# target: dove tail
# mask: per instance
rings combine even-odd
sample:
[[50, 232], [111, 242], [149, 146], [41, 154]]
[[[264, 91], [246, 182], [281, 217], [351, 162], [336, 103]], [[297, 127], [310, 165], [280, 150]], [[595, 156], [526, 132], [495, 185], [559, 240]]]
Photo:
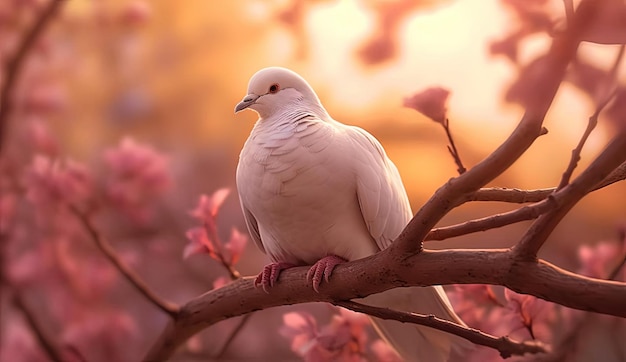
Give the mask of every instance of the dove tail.
[[[396, 351], [404, 360], [414, 362], [443, 362], [448, 361], [452, 352], [456, 355], [472, 348], [472, 344], [466, 340], [454, 335], [431, 328], [408, 323], [404, 323], [394, 320], [385, 320], [372, 317], [371, 319], [376, 330]], [[461, 325], [465, 325], [453, 310], [442, 287], [438, 286], [435, 287], [423, 287], [397, 288], [381, 293], [368, 296], [362, 300], [365, 304], [397, 310], [423, 314], [432, 314], [438, 317], [452, 321]]]

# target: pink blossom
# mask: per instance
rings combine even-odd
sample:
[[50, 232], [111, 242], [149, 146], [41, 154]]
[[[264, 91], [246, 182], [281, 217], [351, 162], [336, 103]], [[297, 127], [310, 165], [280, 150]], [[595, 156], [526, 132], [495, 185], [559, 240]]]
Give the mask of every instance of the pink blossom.
[[410, 97], [404, 99], [403, 105], [406, 107], [411, 108], [419, 112], [436, 122], [441, 123], [445, 122], [447, 109], [446, 106], [446, 102], [450, 93], [448, 90], [440, 87], [432, 87]]
[[318, 334], [317, 327], [317, 323], [314, 317], [308, 313], [304, 312], [290, 312], [283, 315], [283, 321], [284, 325], [280, 328], [279, 333], [291, 341], [291, 349], [297, 354], [302, 357], [306, 356], [316, 343], [316, 338]]
[[132, 344], [138, 334], [138, 330], [136, 322], [132, 316], [123, 311], [117, 310], [95, 310], [91, 309], [89, 313], [76, 316], [69, 323], [63, 332], [61, 336], [62, 341], [75, 347], [80, 351], [89, 351], [89, 355], [100, 356], [105, 360], [116, 361], [123, 360], [123, 356], [128, 356], [128, 349]]
[[35, 152], [47, 155], [53, 156], [57, 155], [59, 147], [57, 141], [53, 136], [47, 124], [39, 120], [34, 120], [29, 123], [28, 131], [28, 135], [29, 144], [32, 144], [35, 150]]
[[224, 276], [220, 276], [213, 281], [213, 289], [218, 289], [229, 284], [232, 280]]
[[6, 233], [9, 229], [13, 223], [16, 211], [17, 203], [17, 196], [14, 194], [7, 191], [9, 190], [0, 190], [0, 233]]
[[371, 344], [370, 348], [375, 359], [375, 360], [385, 362], [401, 362], [402, 360], [395, 351], [391, 348], [389, 344], [382, 340], [378, 339]]
[[92, 190], [92, 178], [88, 171], [83, 165], [68, 159], [64, 163], [57, 160], [52, 160], [46, 156], [36, 155], [26, 173], [25, 182], [27, 190], [27, 199], [34, 204], [39, 205], [53, 205], [62, 202], [80, 202], [85, 201], [91, 196]]
[[60, 85], [53, 83], [51, 84], [41, 84], [30, 90], [25, 102], [24, 107], [31, 112], [42, 113], [48, 113], [59, 112], [66, 108], [68, 103], [66, 91]]
[[[339, 314], [334, 316], [329, 324], [319, 329], [315, 320], [310, 314], [303, 312], [286, 313], [283, 317], [284, 326], [279, 330], [282, 335], [291, 341], [291, 350], [308, 361], [326, 361], [330, 360], [353, 361], [365, 361], [365, 356], [372, 353], [368, 349], [368, 336], [365, 329], [369, 323], [368, 318], [364, 315], [349, 311], [341, 308]], [[386, 353], [383, 349], [379, 348], [379, 353]]]
[[73, 293], [85, 301], [97, 301], [104, 297], [112, 288], [114, 284], [119, 278], [118, 273], [111, 264], [100, 258], [95, 258], [91, 256], [79, 254], [72, 249], [71, 241], [67, 239], [60, 239], [55, 244], [55, 255], [57, 264], [59, 269], [67, 280], [72, 288]]
[[132, 138], [127, 137], [122, 140], [117, 148], [107, 150], [104, 156], [105, 162], [108, 167], [107, 194], [114, 205], [133, 218], [136, 222], [145, 222], [149, 212], [149, 206], [151, 202], [169, 188], [171, 181], [167, 168], [168, 164], [167, 157], [159, 153], [151, 147], [136, 143]]
[[580, 274], [592, 277], [605, 279], [617, 265], [618, 261], [626, 251], [623, 244], [615, 242], [600, 242], [593, 246], [587, 245], [580, 246], [578, 250], [578, 258], [581, 264], [581, 266], [578, 271]]
[[248, 237], [244, 234], [240, 233], [237, 229], [233, 228], [232, 227], [230, 239], [224, 246], [224, 250], [227, 252], [227, 256], [226, 260], [228, 264], [233, 265], [237, 263], [241, 256], [244, 250], [248, 240]]
[[120, 19], [124, 24], [129, 25], [142, 25], [151, 17], [152, 13], [152, 8], [150, 3], [146, 1], [140, 0], [134, 0], [126, 5], [121, 14]]
[[215, 218], [218, 213], [219, 209], [227, 197], [230, 193], [230, 189], [226, 188], [222, 188], [215, 191], [210, 197], [204, 194], [200, 196], [198, 204], [194, 210], [190, 211], [190, 215], [196, 218], [202, 222], [206, 222]]
[[212, 240], [210, 240], [205, 227], [195, 227], [186, 231], [186, 235], [190, 242], [186, 246], [183, 251], [183, 258], [185, 259], [195, 254], [207, 253], [216, 260], [218, 258], [216, 252], [215, 247]]
[[203, 344], [202, 340], [198, 334], [196, 334], [188, 339], [185, 344], [185, 348], [189, 351], [193, 353], [198, 353], [202, 352]]
[[[548, 320], [550, 313], [545, 313], [550, 307], [547, 302], [530, 295], [520, 294], [505, 288], [505, 297], [508, 303], [507, 308], [510, 313], [507, 324], [510, 330], [509, 334], [514, 335], [519, 335], [521, 340], [532, 339], [537, 339], [536, 333], [541, 324], [545, 324]], [[548, 336], [550, 334], [548, 329]]]
[[19, 321], [17, 313], [5, 313], [3, 316], [2, 348], [0, 348], [0, 361], [44, 361], [48, 360], [40, 348], [31, 330], [24, 323]]
[[211, 196], [201, 195], [197, 207], [188, 213], [203, 223], [203, 227], [195, 227], [187, 231], [186, 235], [190, 242], [185, 248], [183, 252], [183, 258], [186, 258], [194, 254], [207, 253], [213, 258], [229, 265], [233, 265], [237, 263], [240, 258], [247, 243], [248, 239], [246, 235], [241, 233], [236, 229], [232, 228], [230, 237], [227, 243], [223, 243], [218, 236], [216, 219], [219, 209], [230, 192], [228, 188], [223, 188], [214, 192]]

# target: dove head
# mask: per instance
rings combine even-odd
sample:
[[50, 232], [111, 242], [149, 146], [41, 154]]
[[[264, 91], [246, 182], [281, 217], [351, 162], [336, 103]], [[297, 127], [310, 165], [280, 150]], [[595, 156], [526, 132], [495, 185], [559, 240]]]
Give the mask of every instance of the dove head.
[[298, 108], [308, 109], [321, 117], [326, 113], [314, 91], [306, 81], [296, 73], [288, 69], [279, 67], [269, 67], [261, 70], [254, 74], [250, 80], [248, 86], [248, 94], [235, 106], [235, 113], [248, 108], [257, 112], [262, 120], [277, 114]]

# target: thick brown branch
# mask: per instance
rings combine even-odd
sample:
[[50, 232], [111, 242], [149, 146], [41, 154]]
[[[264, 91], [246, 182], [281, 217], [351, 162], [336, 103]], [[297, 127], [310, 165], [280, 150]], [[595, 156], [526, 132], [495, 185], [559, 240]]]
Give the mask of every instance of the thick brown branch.
[[174, 318], [179, 311], [179, 306], [171, 302], [163, 300], [158, 296], [136, 272], [123, 262], [113, 248], [92, 224], [89, 217], [73, 206], [69, 206], [70, 209], [80, 222], [98, 247], [107, 258], [128, 281], [149, 301], [164, 312]]
[[529, 229], [514, 249], [518, 256], [522, 258], [535, 258], [538, 251], [556, 226], [564, 216], [568, 213], [570, 209], [597, 185], [623, 163], [626, 158], [626, 132], [619, 133], [595, 161], [571, 183], [559, 191], [555, 193], [552, 199], [556, 201], [556, 206], [538, 218]]
[[282, 272], [279, 281], [269, 294], [253, 286], [253, 278], [244, 278], [195, 298], [181, 307], [181, 311], [167, 327], [146, 356], [146, 360], [165, 360], [173, 354], [178, 346], [195, 333], [220, 321], [254, 311], [284, 305], [317, 301], [334, 302], [358, 298], [399, 286], [413, 286], [481, 283], [505, 286], [519, 293], [530, 294], [572, 308], [626, 317], [626, 311], [623, 307], [623, 302], [626, 298], [626, 284], [583, 277], [563, 270], [546, 262], [525, 261], [517, 259], [510, 250], [451, 250], [435, 251], [427, 250], [407, 258], [389, 248], [373, 256], [338, 266], [334, 272], [330, 283], [323, 283], [319, 293], [314, 292], [306, 278], [307, 267], [292, 268]]
[[34, 21], [32, 28], [28, 31], [20, 42], [12, 58], [7, 61], [4, 71], [5, 79], [0, 92], [0, 153], [3, 147], [8, 120], [12, 109], [12, 101], [13, 89], [22, 69], [27, 55], [39, 37], [65, 1], [59, 0], [51, 0], [45, 6], [38, 17]]
[[391, 319], [400, 321], [406, 323], [412, 323], [430, 327], [450, 333], [461, 337], [475, 344], [492, 348], [498, 350], [502, 358], [508, 358], [514, 355], [523, 355], [527, 353], [546, 353], [550, 350], [544, 345], [537, 341], [532, 341], [518, 342], [506, 336], [500, 337], [496, 337], [475, 329], [460, 325], [444, 319], [439, 318], [433, 315], [423, 315], [398, 311], [366, 305], [352, 301], [339, 301], [334, 304], [351, 310], [384, 319]]

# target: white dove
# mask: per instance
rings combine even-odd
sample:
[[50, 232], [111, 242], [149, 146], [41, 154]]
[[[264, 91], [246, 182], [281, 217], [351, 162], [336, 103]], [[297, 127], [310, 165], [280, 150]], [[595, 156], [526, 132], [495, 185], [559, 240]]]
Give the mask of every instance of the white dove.
[[[248, 108], [258, 112], [259, 118], [241, 152], [237, 172], [237, 186], [244, 215], [252, 239], [272, 260], [257, 277], [255, 284], [259, 284], [267, 291], [277, 280], [281, 271], [289, 267], [314, 264], [307, 275], [316, 291], [324, 278], [326, 282], [337, 264], [369, 256], [389, 246], [412, 218], [410, 204], [398, 171], [376, 139], [361, 128], [345, 125], [331, 118], [308, 83], [296, 73], [285, 68], [271, 67], [260, 70], [250, 79], [247, 94], [235, 108], [235, 113]], [[447, 361], [453, 347], [467, 346], [467, 342], [460, 338], [431, 328], [372, 318], [377, 329], [402, 357], [409, 361]], [[433, 315], [463, 324], [452, 308], [442, 286], [392, 289], [363, 299], [367, 304], [399, 310]]]

